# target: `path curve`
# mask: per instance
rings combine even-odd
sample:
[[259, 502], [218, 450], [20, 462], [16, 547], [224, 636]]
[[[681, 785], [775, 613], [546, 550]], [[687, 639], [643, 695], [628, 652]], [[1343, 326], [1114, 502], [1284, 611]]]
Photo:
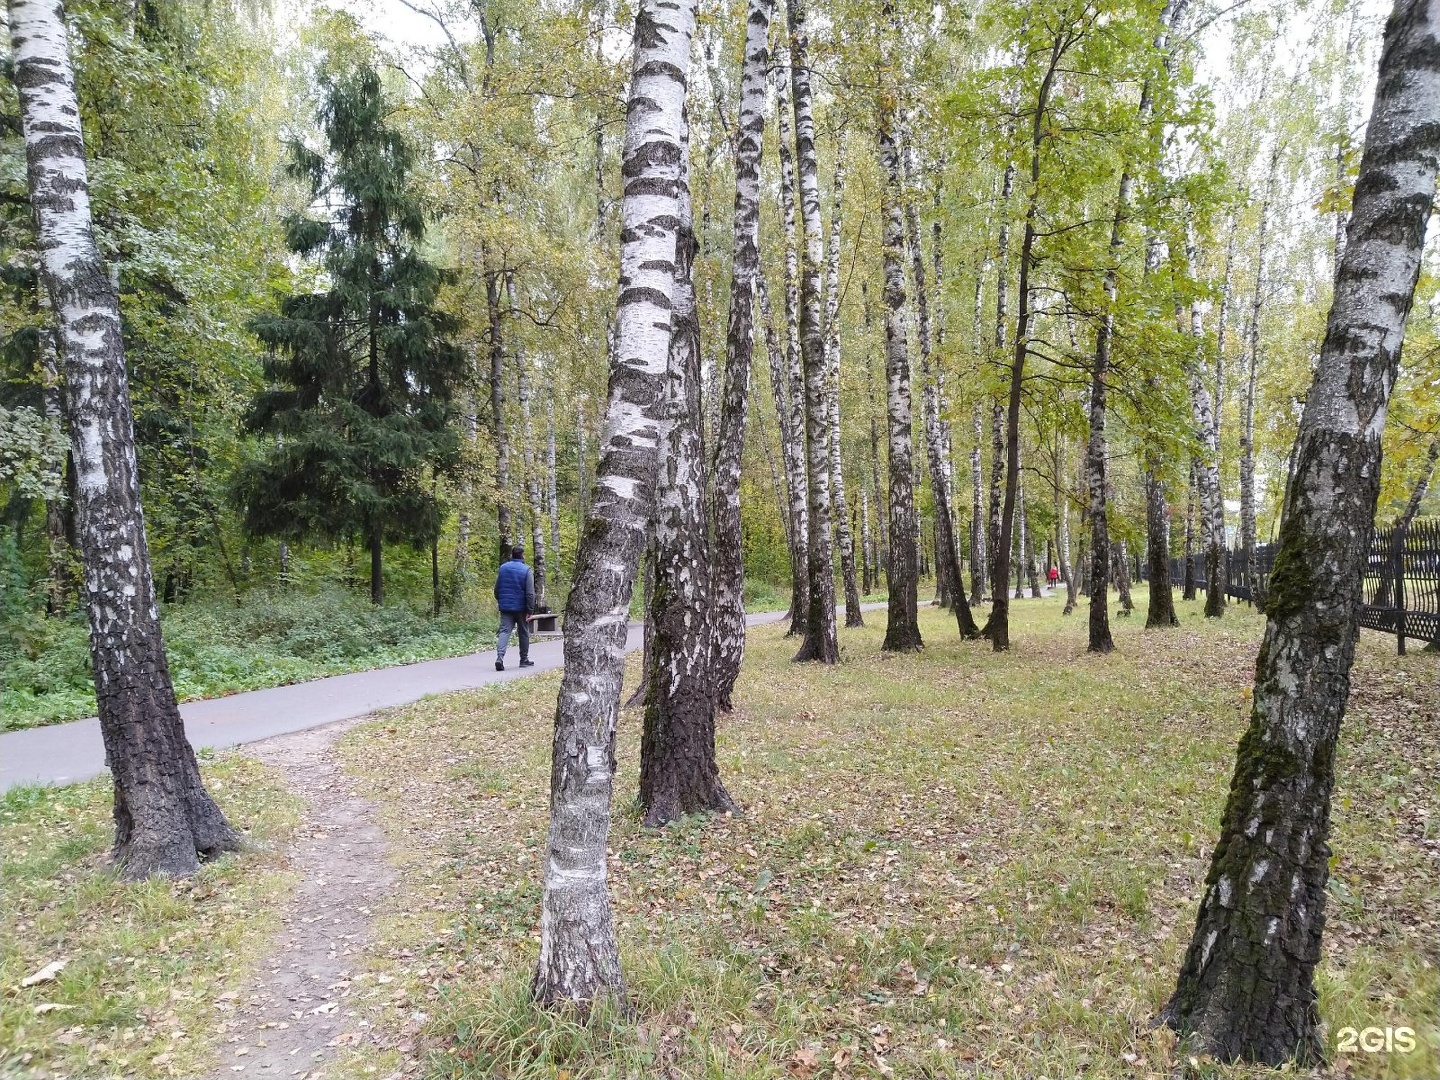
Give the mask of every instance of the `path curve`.
[[[563, 667], [563, 643], [558, 639], [533, 643], [530, 655], [536, 666], [521, 671], [514, 667], [519, 655], [512, 646], [506, 672], [494, 671], [494, 649], [452, 658], [366, 671], [184, 704], [179, 707], [190, 740], [195, 749], [231, 747], [355, 718], [386, 708], [407, 704], [429, 695], [472, 689]], [[98, 720], [93, 719], [0, 734], [0, 793], [19, 785], [76, 783], [107, 772]], [[776, 622], [783, 618], [781, 611], [747, 615], [747, 627]], [[642, 645], [642, 623], [630, 624], [625, 651], [633, 651]]]

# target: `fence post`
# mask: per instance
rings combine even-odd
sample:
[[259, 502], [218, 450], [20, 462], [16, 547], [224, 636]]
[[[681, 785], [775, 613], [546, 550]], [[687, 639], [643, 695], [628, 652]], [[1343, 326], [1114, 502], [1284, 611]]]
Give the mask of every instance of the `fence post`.
[[1394, 599], [1396, 611], [1397, 655], [1402, 656], [1406, 655], [1405, 608], [1403, 565], [1404, 536], [1403, 531], [1397, 536], [1392, 551], [1393, 566], [1392, 571], [1394, 586]]

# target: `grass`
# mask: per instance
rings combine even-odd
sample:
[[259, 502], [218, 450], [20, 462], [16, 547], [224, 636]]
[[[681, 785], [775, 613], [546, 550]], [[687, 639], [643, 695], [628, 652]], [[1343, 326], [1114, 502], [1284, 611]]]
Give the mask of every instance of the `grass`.
[[[105, 867], [112, 834], [109, 779], [65, 788], [14, 788], [0, 800], [0, 878], [4, 897], [0, 917], [0, 1076], [161, 1078], [203, 1076], [213, 1056], [212, 1039], [224, 1029], [226, 1011], [268, 946], [294, 882], [279, 851], [296, 827], [299, 807], [277, 776], [249, 758], [229, 757], [204, 766], [207, 784], [231, 820], [250, 839], [250, 851], [220, 859], [184, 881], [121, 882]], [[22, 989], [21, 981], [57, 959], [67, 963], [54, 979]]]
[[[324, 676], [470, 653], [494, 640], [494, 616], [429, 618], [400, 603], [376, 609], [364, 597], [332, 588], [306, 592], [251, 592], [239, 607], [228, 601], [199, 601], [165, 608], [163, 616], [169, 666], [179, 699], [187, 701], [303, 681]], [[95, 706], [86, 627], [82, 619], [53, 620], [34, 617], [0, 635], [0, 732], [58, 723], [94, 715]]]
[[[535, 959], [555, 676], [417, 703], [349, 734], [340, 753], [380, 809], [403, 873], [362, 980], [374, 1028], [395, 1033], [340, 1063], [336, 1075], [399, 1074], [473, 1078], [608, 1077], [1162, 1077], [1176, 1068], [1174, 1038], [1148, 1026], [1169, 992], [1191, 929], [1248, 701], [1260, 619], [1236, 607], [1217, 625], [1183, 603], [1178, 631], [1143, 632], [1143, 611], [1116, 621], [1117, 655], [1085, 654], [1083, 613], [1062, 620], [1059, 599], [1015, 603], [1012, 651], [1002, 656], [956, 638], [951, 617], [926, 608], [921, 623], [930, 647], [915, 657], [880, 654], [883, 612], [870, 612], [866, 629], [842, 632], [843, 664], [828, 670], [790, 663], [796, 645], [775, 625], [752, 633], [734, 715], [723, 720], [718, 747], [726, 780], [746, 815], [643, 831], [633, 809], [640, 715], [622, 716], [610, 883], [634, 1016], [602, 1011], [587, 1024], [533, 1009], [525, 987]], [[1396, 661], [1390, 639], [1364, 636], [1339, 763], [1330, 912], [1320, 987], [1331, 1038], [1340, 1026], [1412, 1026], [1423, 1042], [1412, 1055], [1355, 1053], [1336, 1065], [1336, 1074], [1433, 1080], [1440, 1072], [1439, 797], [1436, 658], [1418, 654]], [[1191, 1076], [1253, 1077], [1265, 1071], [1197, 1063]]]

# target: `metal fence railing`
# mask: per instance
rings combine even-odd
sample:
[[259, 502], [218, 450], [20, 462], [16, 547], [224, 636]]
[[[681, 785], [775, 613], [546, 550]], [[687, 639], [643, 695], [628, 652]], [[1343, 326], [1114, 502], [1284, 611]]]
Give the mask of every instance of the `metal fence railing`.
[[[1362, 604], [1359, 619], [1361, 626], [1396, 635], [1398, 653], [1404, 654], [1408, 637], [1440, 645], [1440, 518], [1416, 518], [1399, 536], [1395, 528], [1374, 530], [1363, 578]], [[1276, 545], [1264, 544], [1256, 546], [1253, 568], [1241, 547], [1227, 550], [1225, 560], [1226, 594], [1232, 598], [1263, 605], [1267, 583], [1273, 568]], [[1197, 590], [1205, 590], [1207, 582], [1203, 551], [1194, 556], [1194, 579]], [[1177, 588], [1184, 583], [1185, 559], [1171, 559], [1171, 580]]]

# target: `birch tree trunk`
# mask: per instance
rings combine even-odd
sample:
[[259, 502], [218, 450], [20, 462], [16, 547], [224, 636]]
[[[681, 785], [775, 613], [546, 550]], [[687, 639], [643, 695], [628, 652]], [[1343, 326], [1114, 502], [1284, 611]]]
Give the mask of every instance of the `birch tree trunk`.
[[780, 186], [784, 243], [783, 275], [785, 294], [786, 351], [786, 395], [789, 411], [789, 432], [786, 442], [794, 458], [796, 468], [791, 485], [792, 515], [796, 539], [796, 582], [803, 582], [801, 589], [792, 593], [790, 628], [787, 635], [805, 636], [810, 608], [809, 536], [810, 532], [810, 487], [806, 451], [806, 418], [805, 385], [799, 334], [800, 321], [797, 186], [789, 116], [790, 80], [785, 77], [791, 66], [789, 47], [777, 55], [777, 133], [781, 178]]
[[1376, 94], [1324, 343], [1300, 424], [1290, 512], [1282, 523], [1256, 674], [1250, 727], [1243, 737], [1195, 929], [1174, 993], [1160, 1016], [1196, 1048], [1223, 1061], [1246, 1060], [1277, 1066], [1296, 1057], [1302, 1067], [1324, 1058], [1313, 973], [1322, 953], [1335, 754], [1358, 633], [1357, 614], [1379, 484], [1382, 433], [1416, 283], [1440, 152], [1440, 8], [1425, 0], [1399, 0], [1387, 25]]
[[705, 485], [704, 418], [702, 407], [700, 333], [692, 271], [696, 249], [686, 162], [689, 126], [682, 123], [678, 226], [669, 359], [653, 520], [654, 590], [648, 614], [652, 635], [640, 765], [639, 798], [646, 827], [658, 827], [691, 813], [738, 810], [720, 779], [715, 749], [715, 703], [712, 686], [711, 595], [711, 557]]
[[792, 95], [796, 129], [796, 160], [802, 224], [805, 242], [801, 261], [799, 331], [803, 363], [808, 495], [808, 578], [809, 604], [804, 639], [795, 660], [833, 664], [839, 659], [835, 614], [833, 550], [831, 540], [832, 517], [826, 366], [824, 350], [820, 282], [823, 253], [817, 159], [811, 93], [805, 0], [787, 0]]
[[[1008, 548], [1001, 548], [1001, 528], [1005, 450], [1004, 433], [1004, 410], [998, 398], [991, 405], [991, 433], [992, 445], [990, 498], [988, 520], [988, 547], [990, 562], [992, 611], [984, 629], [985, 636], [990, 638], [995, 622], [995, 605], [997, 595], [1004, 604], [1007, 593], [1010, 567]], [[1007, 164], [1001, 189], [1000, 201], [1001, 223], [998, 230], [996, 272], [997, 280], [994, 348], [997, 361], [1005, 355], [1007, 338], [1008, 272], [1010, 227], [1008, 217], [1009, 202], [1012, 197], [1017, 168], [1012, 160]]]
[[969, 601], [972, 607], [981, 603], [983, 598], [984, 584], [987, 578], [987, 546], [984, 524], [982, 466], [983, 412], [980, 402], [976, 401], [973, 407], [972, 422], [974, 443], [971, 450], [970, 461], [972, 482], [971, 552], [970, 556], [971, 586]]
[[864, 626], [857, 585], [853, 537], [845, 488], [841, 450], [841, 415], [839, 308], [839, 267], [841, 239], [844, 146], [843, 139], [837, 150], [837, 163], [833, 183], [830, 241], [826, 269], [826, 316], [824, 340], [827, 365], [830, 470], [833, 485], [836, 533], [840, 549], [842, 577], [846, 600], [845, 624], [847, 628]]
[[207, 792], [178, 711], [163, 643], [138, 482], [133, 423], [118, 297], [103, 264], [93, 232], [85, 151], [63, 7], [52, 0], [9, 0], [9, 28], [14, 81], [18, 89], [31, 204], [35, 215], [40, 275], [55, 318], [67, 396], [65, 403], [75, 475], [74, 509], [101, 736], [114, 784], [114, 865], [125, 878], [192, 874], [201, 860], [241, 848], [241, 839]]
[[[887, 651], [916, 651], [924, 647], [918, 623], [918, 578], [917, 531], [913, 495], [911, 387], [904, 308], [905, 299], [904, 234], [899, 157], [895, 134], [894, 95], [882, 90], [877, 138], [883, 182], [882, 203], [883, 255], [889, 461], [890, 546], [887, 579], [889, 596], [886, 634], [881, 648]], [[886, 20], [894, 20], [893, 4], [886, 2]]]
[[1062, 615], [1072, 614], [1076, 603], [1076, 579], [1070, 562], [1069, 499], [1062, 486], [1066, 471], [1065, 438], [1057, 434], [1055, 485], [1057, 532], [1057, 550], [1058, 568], [1066, 590], [1066, 600]]
[[873, 545], [868, 488], [863, 482], [860, 487], [861, 495], [861, 518], [863, 565], [863, 590], [867, 596], [877, 587], [874, 575]]
[[[537, 604], [545, 604], [546, 583], [545, 516], [541, 501], [541, 488], [535, 461], [535, 440], [532, 415], [532, 401], [527, 360], [522, 346], [517, 341], [514, 352], [517, 375], [517, 395], [521, 413], [521, 448], [523, 479], [527, 495], [531, 532], [533, 569]], [[512, 315], [517, 309], [513, 275], [506, 274], [507, 298]]]
[[546, 491], [547, 495], [546, 504], [549, 517], [550, 535], [549, 555], [554, 571], [558, 574], [561, 560], [560, 547], [560, 521], [557, 497], [558, 493], [556, 439], [556, 420], [553, 387], [547, 399], [547, 415], [548, 423], [546, 456], [547, 464]]
[[[867, 384], [870, 408], [871, 472], [871, 488], [875, 505], [877, 546], [873, 554], [875, 585], [878, 590], [882, 568], [888, 567], [889, 549], [887, 514], [880, 481], [880, 443], [878, 420], [881, 410], [876, 393], [877, 382], [874, 365], [874, 355], [871, 351], [867, 356]], [[861, 284], [864, 312], [864, 325], [868, 339], [872, 326], [872, 308], [867, 284], [863, 280]]]
[[1193, 601], [1196, 597], [1195, 550], [1196, 474], [1198, 466], [1192, 457], [1189, 483], [1187, 489], [1187, 499], [1184, 540], [1184, 571], [1182, 600]]
[[505, 403], [504, 373], [503, 311], [500, 300], [500, 270], [490, 270], [486, 277], [486, 296], [489, 340], [491, 425], [491, 432], [495, 445], [495, 477], [499, 559], [500, 564], [508, 559], [513, 542], [512, 517], [509, 502], [510, 479], [509, 472], [509, 445]]
[[1154, 459], [1153, 452], [1148, 449], [1144, 480], [1146, 500], [1148, 568], [1149, 572], [1149, 597], [1146, 628], [1165, 628], [1179, 626], [1179, 621], [1174, 608], [1169, 554], [1170, 512], [1163, 482], [1159, 474], [1159, 463]]
[[[1010, 552], [1013, 541], [1014, 515], [1020, 478], [1019, 428], [1025, 361], [1028, 353], [1031, 306], [1029, 279], [1034, 250], [1040, 193], [1041, 161], [1040, 150], [1046, 127], [1046, 115], [1050, 95], [1061, 59], [1067, 49], [1077, 40], [1078, 30], [1056, 32], [1051, 48], [1049, 62], [1037, 92], [1030, 144], [1030, 187], [1018, 265], [1017, 310], [1014, 347], [1010, 372], [1006, 428], [1007, 456], [1004, 504], [1001, 517], [998, 550]], [[1003, 587], [995, 594], [989, 624], [989, 638], [995, 651], [1003, 651], [1009, 648], [1008, 595]]]
[[[969, 609], [960, 572], [951, 497], [946, 478], [947, 473], [938, 399], [938, 389], [933, 362], [932, 330], [925, 267], [917, 212], [908, 187], [902, 186], [903, 214], [915, 299], [918, 341], [921, 360], [922, 417], [935, 518], [936, 576], [942, 604], [953, 604], [961, 637], [968, 639], [979, 637], [979, 630]], [[913, 179], [914, 167], [906, 161], [904, 171], [907, 179]], [[901, 151], [908, 157], [910, 150]]]
[[712, 648], [711, 659], [715, 705], [728, 712], [732, 707], [733, 689], [740, 670], [745, 641], [744, 574], [739, 489], [754, 348], [756, 283], [759, 276], [759, 183], [765, 115], [768, 37], [773, 0], [748, 0], [734, 164], [736, 180], [733, 220], [734, 235], [724, 394], [717, 440], [713, 486], [714, 542], [710, 552], [713, 577]]
[[1117, 545], [1113, 546], [1113, 575], [1116, 582], [1121, 615], [1128, 616], [1133, 613], [1134, 608], [1131, 587], [1130, 560], [1127, 543], [1123, 540]]
[[677, 248], [684, 106], [695, 15], [694, 0], [642, 0], [637, 10], [633, 69], [622, 158], [622, 231], [616, 329], [604, 439], [591, 514], [583, 528], [565, 618], [564, 673], [557, 705], [551, 781], [551, 813], [541, 917], [541, 949], [531, 993], [543, 1005], [572, 1004], [585, 1012], [598, 996], [624, 993], [607, 889], [606, 849], [615, 764], [615, 738], [631, 592], [654, 501], [658, 439], [666, 389]]

